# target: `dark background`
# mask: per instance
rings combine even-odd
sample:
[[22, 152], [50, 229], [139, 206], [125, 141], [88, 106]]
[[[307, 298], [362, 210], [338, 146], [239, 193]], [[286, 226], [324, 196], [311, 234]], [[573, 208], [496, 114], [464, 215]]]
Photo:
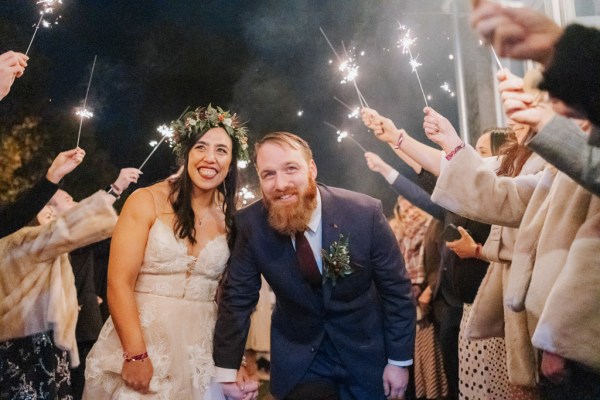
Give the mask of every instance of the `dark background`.
[[[353, 0], [319, 1], [275, 1], [239, 0], [219, 1], [115, 0], [111, 1], [66, 0], [53, 16], [62, 15], [58, 24], [49, 29], [40, 28], [31, 49], [29, 63], [24, 76], [16, 81], [9, 95], [0, 104], [0, 137], [29, 138], [23, 149], [35, 142], [40, 149], [24, 152], [23, 167], [17, 169], [0, 190], [16, 192], [40, 174], [57, 152], [75, 147], [79, 122], [73, 108], [82, 105], [94, 55], [99, 55], [87, 104], [96, 116], [84, 121], [81, 145], [87, 152], [83, 165], [67, 178], [66, 187], [79, 199], [115, 180], [119, 168], [138, 166], [151, 150], [148, 141], [161, 138], [155, 127], [176, 118], [186, 106], [218, 105], [237, 113], [250, 129], [250, 142], [270, 131], [283, 130], [301, 135], [312, 145], [321, 182], [369, 194], [382, 200], [389, 215], [396, 197], [383, 178], [367, 169], [361, 150], [348, 139], [338, 144], [335, 131], [323, 124], [324, 120], [351, 132], [356, 140], [401, 171], [413, 176], [387, 145], [378, 141], [358, 120], [347, 119], [348, 110], [333, 99], [334, 95], [355, 107], [359, 103], [352, 85], [342, 85], [333, 53], [318, 29], [322, 27], [339, 53], [343, 53], [341, 42], [366, 53], [359, 60], [358, 85], [370, 106], [380, 111], [420, 140], [427, 142], [421, 129], [424, 101], [408, 58], [395, 45], [400, 34], [397, 20], [408, 27], [417, 39], [412, 52], [423, 65], [418, 69], [426, 93], [432, 96], [430, 104], [458, 126], [456, 100], [439, 87], [446, 81], [455, 90], [451, 18], [443, 1], [365, 1]], [[26, 51], [38, 17], [35, 1], [13, 0], [0, 4], [0, 50]], [[146, 186], [171, 174], [175, 160], [168, 146], [162, 145], [144, 169], [144, 175], [138, 186]], [[2, 156], [10, 166], [19, 148], [3, 145]], [[28, 117], [36, 121], [36, 126], [21, 134], [14, 129]], [[242, 174], [256, 191], [257, 181], [252, 166]], [[460, 24], [467, 24], [466, 14], [459, 15]]]

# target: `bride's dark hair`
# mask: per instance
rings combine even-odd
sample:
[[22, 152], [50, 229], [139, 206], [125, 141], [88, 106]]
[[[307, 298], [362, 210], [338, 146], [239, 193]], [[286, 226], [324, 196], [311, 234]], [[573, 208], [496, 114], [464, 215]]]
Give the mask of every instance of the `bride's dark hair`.
[[[195, 236], [196, 231], [195, 226], [195, 216], [192, 208], [191, 201], [192, 190], [194, 185], [189, 176], [187, 167], [190, 151], [196, 143], [206, 132], [194, 140], [187, 141], [181, 149], [179, 162], [180, 166], [180, 171], [177, 177], [169, 181], [171, 189], [169, 199], [171, 203], [175, 214], [174, 225], [174, 229], [177, 236], [182, 239], [186, 238], [194, 245], [196, 241]], [[225, 216], [225, 221], [228, 242], [231, 247], [235, 238], [234, 216], [236, 209], [238, 171], [237, 167], [238, 155], [237, 141], [232, 139], [232, 149], [231, 153], [232, 157], [228, 172], [222, 184], [217, 187], [217, 191], [223, 197], [222, 210]]]

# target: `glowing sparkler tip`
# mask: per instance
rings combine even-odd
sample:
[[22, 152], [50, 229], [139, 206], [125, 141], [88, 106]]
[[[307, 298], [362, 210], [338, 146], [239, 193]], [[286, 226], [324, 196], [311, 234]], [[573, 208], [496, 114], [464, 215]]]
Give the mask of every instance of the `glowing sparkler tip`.
[[440, 88], [446, 92], [450, 93], [451, 91], [449, 87], [449, 84], [446, 82], [444, 82], [443, 85], [440, 86]]
[[163, 136], [170, 138], [173, 136], [173, 131], [170, 127], [165, 124], [164, 124], [157, 127], [157, 131]]
[[360, 113], [360, 109], [358, 106], [357, 108], [352, 111], [352, 112], [348, 114], [348, 118], [351, 119], [357, 119], [359, 117]]
[[417, 57], [418, 59], [418, 56], [414, 58], [411, 58], [410, 63], [413, 72], [416, 72], [418, 67], [422, 66], [422, 64], [418, 62]]
[[84, 118], [88, 119], [93, 117], [95, 115], [90, 110], [83, 108], [79, 108], [76, 112], [75, 114], [79, 116], [83, 119]]
[[338, 136], [337, 137], [337, 141], [340, 142], [345, 138], [348, 137], [348, 133], [345, 131], [337, 131]]

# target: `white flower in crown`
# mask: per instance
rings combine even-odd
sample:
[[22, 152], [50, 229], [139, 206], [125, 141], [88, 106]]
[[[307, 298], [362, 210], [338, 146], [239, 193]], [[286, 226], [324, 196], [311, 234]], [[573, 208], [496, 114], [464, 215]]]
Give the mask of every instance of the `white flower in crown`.
[[230, 118], [225, 118], [222, 122], [225, 126], [230, 126], [231, 128], [232, 124], [232, 119]]
[[189, 118], [188, 121], [191, 126], [195, 126], [197, 122], [195, 119]]

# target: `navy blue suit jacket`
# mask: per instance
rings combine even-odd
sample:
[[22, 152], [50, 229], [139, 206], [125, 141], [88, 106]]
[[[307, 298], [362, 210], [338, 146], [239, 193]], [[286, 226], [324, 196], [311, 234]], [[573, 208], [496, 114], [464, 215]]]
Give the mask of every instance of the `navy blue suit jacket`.
[[334, 288], [329, 279], [317, 296], [301, 276], [294, 249], [290, 237], [280, 234], [270, 227], [267, 221], [267, 210], [261, 200], [240, 211], [236, 218], [237, 236], [223, 286], [215, 332], [214, 359], [217, 367], [239, 369], [250, 322], [249, 318], [258, 299], [261, 282], [260, 273], [264, 276], [276, 295], [276, 303], [272, 317], [271, 340], [271, 391], [278, 398], [284, 397], [300, 380], [308, 369], [325, 334], [331, 339], [348, 371], [367, 391], [377, 396], [383, 395], [382, 376], [387, 359], [406, 360], [413, 358], [415, 331], [415, 307], [411, 292], [411, 286], [397, 242], [381, 209], [381, 202], [365, 195], [341, 189], [319, 185], [322, 202], [322, 247], [326, 249], [342, 234], [349, 239], [350, 260], [361, 266], [352, 274], [338, 280]]

